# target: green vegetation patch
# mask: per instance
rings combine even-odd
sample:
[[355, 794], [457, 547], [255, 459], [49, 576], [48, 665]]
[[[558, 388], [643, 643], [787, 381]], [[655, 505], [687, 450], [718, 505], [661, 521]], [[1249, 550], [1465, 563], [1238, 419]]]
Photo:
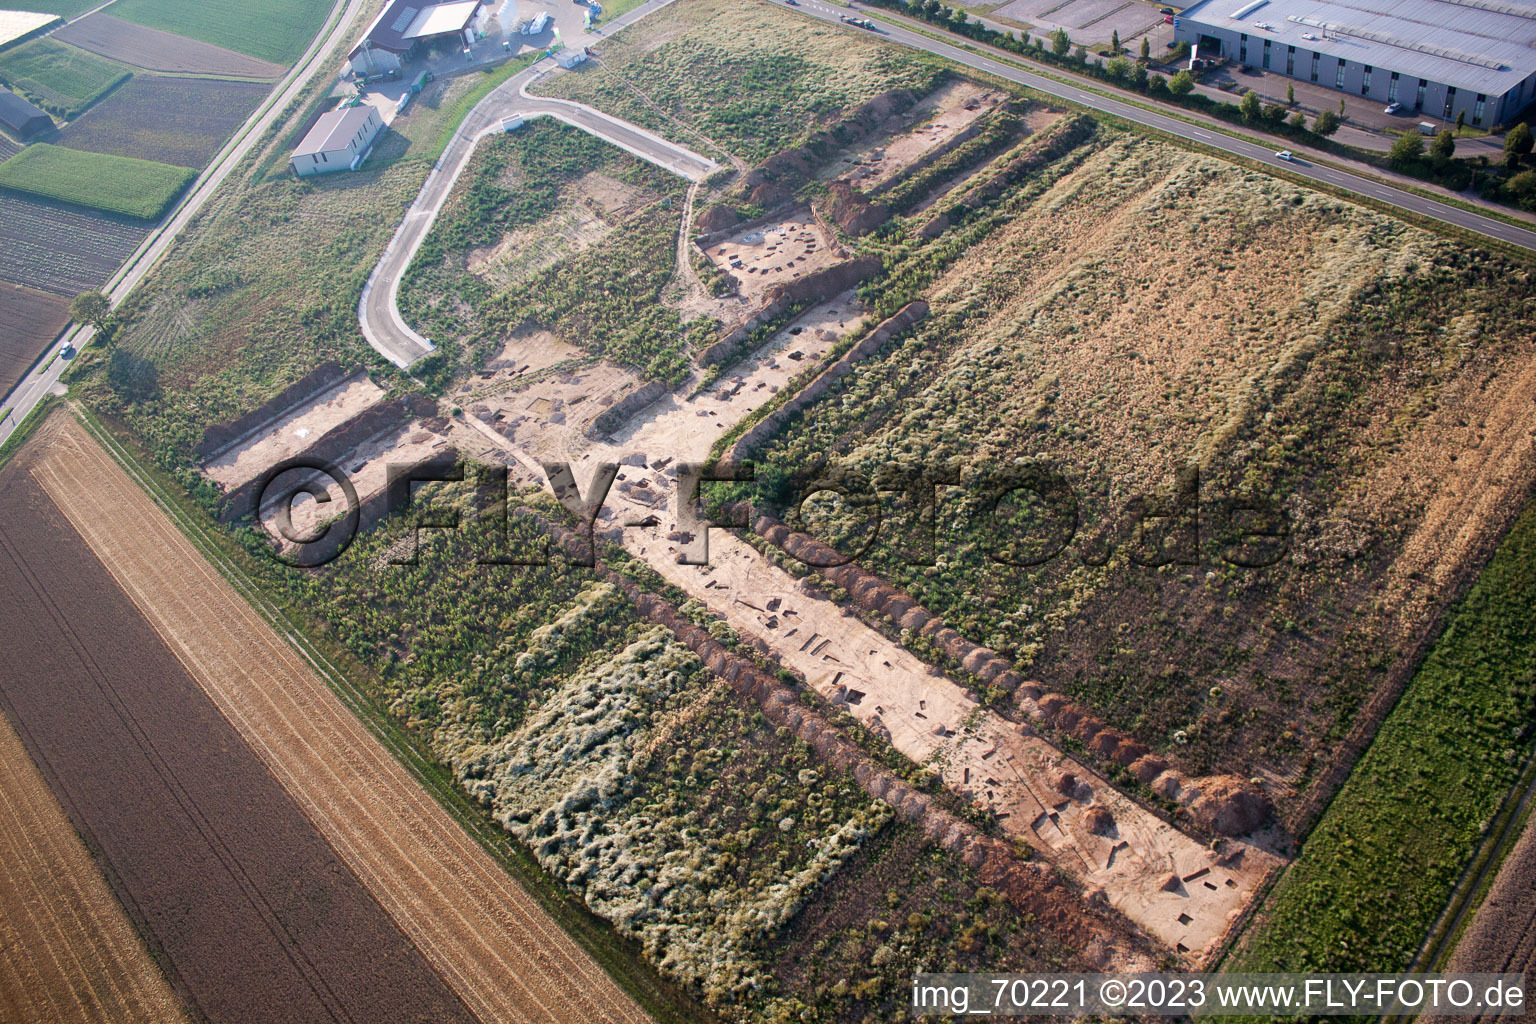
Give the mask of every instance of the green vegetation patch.
[[194, 170], [134, 158], [80, 151], [47, 144], [35, 144], [0, 165], [0, 186], [84, 206], [119, 213], [146, 220], [157, 220], [198, 174]]
[[696, 149], [701, 134], [740, 158], [757, 161], [798, 141], [848, 110], [881, 93], [898, 87], [929, 91], [944, 73], [937, 63], [830, 26], [817, 25], [764, 4], [744, 5], [728, 0], [681, 0], [621, 31], [606, 43], [601, 68], [557, 77], [546, 86], [548, 93], [587, 102]]
[[[572, 342], [650, 377], [676, 385], [688, 375], [690, 348], [705, 343], [711, 322], [686, 323], [660, 298], [676, 267], [676, 244], [687, 181], [561, 122], [539, 117], [515, 132], [483, 141], [409, 270], [401, 288], [401, 312], [430, 337], [459, 339], [476, 365], [501, 346], [507, 331], [531, 320]], [[478, 250], [483, 260], [472, 268], [468, 257]]]
[[[1075, 699], [1193, 773], [1268, 777], [1281, 814], [1305, 814], [1303, 801], [1374, 693], [1412, 672], [1417, 640], [1456, 592], [1435, 574], [1470, 580], [1472, 567], [1414, 534], [1435, 511], [1425, 475], [1463, 471], [1458, 487], [1500, 486], [1457, 459], [1471, 443], [1504, 450], [1527, 441], [1501, 428], [1492, 441], [1477, 393], [1485, 372], [1507, 389], [1533, 354], [1528, 270], [1270, 177], [1101, 129], [1100, 138], [1032, 171], [994, 199], [948, 200], [859, 242], [887, 267], [861, 291], [882, 316], [919, 297], [931, 302], [930, 316], [831, 388], [755, 457], [761, 500], [783, 507], [833, 459], [874, 480], [890, 480], [892, 466], [946, 467], [963, 485], [939, 506], [928, 562], [917, 509], [883, 498], [879, 541], [859, 559], [974, 641], [1003, 652], [1047, 689]], [[865, 506], [809, 502], [805, 525], [850, 553], [869, 537]], [[1284, 546], [1237, 545], [1233, 502], [1260, 502], [1289, 525]], [[989, 501], [1003, 468], [1037, 466], [1048, 500]], [[1199, 531], [1189, 530], [1174, 484], [1188, 466], [1200, 471]], [[1180, 531], [1140, 522], [1181, 507]], [[1468, 525], [1493, 535], [1507, 526], [1504, 511]], [[917, 231], [941, 213], [952, 223], [930, 239]], [[1271, 568], [1242, 566], [1251, 555], [1281, 559]], [[988, 169], [964, 187], [985, 193]]]
[[17, 9], [35, 12], [56, 14], [65, 18], [70, 18], [99, 6], [102, 0], [12, 0], [9, 9]]
[[71, 119], [87, 108], [101, 96], [132, 76], [128, 67], [77, 47], [48, 38], [39, 38], [0, 55], [0, 82], [23, 93], [40, 107], [64, 119]]
[[331, 8], [328, 4], [314, 0], [117, 0], [109, 12], [117, 18], [226, 48], [277, 64], [289, 65], [300, 57], [325, 22]]
[[1536, 529], [1536, 503], [1528, 506], [1459, 607], [1415, 678], [1269, 900], [1267, 911], [1229, 968], [1240, 971], [1389, 971], [1406, 969], [1529, 755], [1536, 708]]

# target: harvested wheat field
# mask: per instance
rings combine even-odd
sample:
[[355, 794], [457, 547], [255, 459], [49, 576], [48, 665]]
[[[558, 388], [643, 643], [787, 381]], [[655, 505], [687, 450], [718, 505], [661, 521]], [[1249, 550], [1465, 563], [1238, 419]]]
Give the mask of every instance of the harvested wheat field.
[[0, 1019], [22, 1022], [180, 1022], [186, 1019], [180, 1005], [8, 721], [0, 715]]
[[193, 676], [363, 883], [481, 1021], [642, 1021], [648, 1018], [407, 772], [301, 659], [208, 564], [112, 459], [74, 421], [58, 415], [46, 426], [35, 476]]
[[[28, 750], [177, 996], [197, 1019], [215, 1024], [417, 1024], [421, 1021], [467, 1024], [473, 1019], [193, 680], [29, 473], [31, 454], [25, 453], [0, 478], [0, 501], [6, 526], [0, 541], [0, 646], [27, 671], [0, 674], [0, 703]], [[113, 1021], [140, 1019], [132, 1014], [113, 1014]]]

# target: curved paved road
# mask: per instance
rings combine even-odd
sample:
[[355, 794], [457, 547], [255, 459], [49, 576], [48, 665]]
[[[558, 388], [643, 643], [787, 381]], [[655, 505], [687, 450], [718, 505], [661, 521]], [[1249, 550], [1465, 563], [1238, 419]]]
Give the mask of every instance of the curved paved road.
[[[1281, 161], [1269, 146], [1201, 128], [1188, 122], [1026, 71], [1018, 67], [883, 20], [872, 35], [951, 60], [966, 67], [1096, 110], [1219, 150], [1298, 175], [1530, 250], [1536, 250], [1536, 231], [1398, 189], [1382, 182], [1301, 159], [1291, 162]], [[795, 9], [813, 18], [834, 23], [849, 10], [818, 0], [801, 0]]]
[[[432, 171], [364, 287], [358, 306], [360, 327], [371, 347], [403, 369], [435, 351], [431, 341], [408, 326], [397, 309], [399, 284], [480, 139], [500, 132], [502, 117], [555, 117], [689, 180], [697, 182], [719, 168], [714, 161], [627, 122], [580, 103], [528, 95], [526, 86], [554, 68], [554, 61], [545, 58], [489, 93], [467, 116]], [[613, 31], [672, 1], [652, 0], [607, 27]]]

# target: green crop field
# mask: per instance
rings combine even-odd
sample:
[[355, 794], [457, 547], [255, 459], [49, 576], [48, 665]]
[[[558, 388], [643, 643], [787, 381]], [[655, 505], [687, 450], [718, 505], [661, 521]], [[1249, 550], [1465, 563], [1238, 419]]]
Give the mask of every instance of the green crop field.
[[99, 5], [102, 0], [26, 0], [25, 3], [16, 3], [13, 8], [35, 12], [56, 14], [66, 18], [70, 18], [83, 13]]
[[156, 220], [197, 175], [193, 170], [139, 159], [78, 151], [46, 144], [35, 144], [0, 165], [0, 186], [32, 194], [148, 220]]
[[27, 96], [44, 109], [69, 120], [86, 109], [100, 97], [130, 77], [133, 72], [127, 67], [74, 46], [43, 38], [28, 43], [0, 56], [0, 81]]
[[322, 27], [330, 8], [328, 4], [311, 0], [251, 0], [237, 3], [232, 0], [118, 0], [109, 11], [114, 17], [227, 48], [278, 64], [293, 64]]

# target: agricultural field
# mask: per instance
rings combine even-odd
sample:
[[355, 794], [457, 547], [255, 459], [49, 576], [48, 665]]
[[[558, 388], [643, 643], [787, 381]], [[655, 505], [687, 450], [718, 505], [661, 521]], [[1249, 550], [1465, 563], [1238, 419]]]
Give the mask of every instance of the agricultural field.
[[[1446, 968], [1453, 971], [1504, 972], [1524, 972], [1529, 977], [1536, 965], [1536, 828], [1529, 823], [1513, 847], [1481, 906], [1473, 917]], [[1494, 1019], [1489, 1013], [1483, 1019]]]
[[[1536, 628], [1529, 611], [1536, 599], [1536, 505], [1526, 509], [1459, 606], [1406, 692], [1308, 840], [1303, 853], [1277, 887], [1260, 922], [1236, 958], [1236, 970], [1405, 971], [1531, 753], [1536, 705]], [[1518, 971], [1524, 964], [1487, 963], [1486, 957], [1530, 960], [1532, 947], [1530, 891], [1532, 836], [1516, 845], [1488, 901], [1504, 910], [1471, 932], [1456, 954], [1486, 964], [1461, 970]]]
[[57, 16], [46, 13], [10, 10], [0, 10], [0, 48], [50, 25], [57, 20]]
[[68, 298], [0, 281], [0, 395], [7, 393], [19, 382], [45, 345], [55, 337], [68, 321]]
[[326, 20], [331, 8], [327, 4], [309, 0], [136, 0], [117, 0], [110, 9], [113, 17], [245, 54], [270, 63], [285, 66], [292, 64], [301, 56]]
[[60, 1024], [80, 1024], [100, 1020], [132, 1020], [155, 1024], [179, 1024], [187, 1017], [86, 848], [9, 722], [0, 714], [0, 859], [0, 908], [7, 938], [0, 950], [0, 1011], [8, 1021], [56, 1021]]
[[144, 223], [115, 215], [78, 210], [0, 192], [0, 279], [68, 297], [99, 287], [135, 249], [148, 231]]
[[[51, 13], [67, 18], [73, 17], [100, 5], [100, 0], [25, 0], [24, 8], [30, 11]], [[15, 6], [24, 6], [18, 1]]]
[[61, 119], [71, 119], [87, 109], [102, 96], [128, 79], [133, 72], [130, 68], [77, 47], [42, 37], [0, 54], [0, 82], [25, 95], [41, 108]]
[[147, 160], [178, 167], [203, 168], [260, 103], [271, 88], [266, 83], [158, 76], [138, 76], [65, 128], [58, 143], [67, 148]]
[[148, 221], [158, 220], [196, 177], [196, 170], [141, 159], [76, 150], [38, 142], [0, 165], [0, 187]]
[[[347, 994], [388, 1007], [300, 1014], [277, 999], [269, 1006], [284, 1019], [415, 1020], [540, 1020], [636, 1024], [648, 1018], [531, 895], [424, 785], [436, 783], [413, 774], [316, 670], [205, 558], [84, 428], [57, 415], [38, 437], [44, 452], [33, 476], [137, 606], [139, 614], [181, 657], [189, 695], [156, 701], [170, 727], [201, 738], [199, 749], [218, 759], [220, 730], [191, 718], [204, 710], [209, 721], [232, 723], [223, 745], [257, 751], [264, 781], [280, 791], [248, 802], [258, 808], [290, 808], [339, 862], [328, 873], [339, 880], [360, 879], [375, 914], [381, 909], [395, 925], [395, 947], [413, 950], [413, 962], [395, 965], [375, 951], [367, 920], [351, 920], [338, 895], [328, 907], [325, 894], [296, 900], [295, 910], [343, 932], [325, 952], [337, 957], [367, 948], [368, 974], [345, 972]], [[247, 800], [224, 800], [226, 814], [252, 816]], [[274, 879], [261, 879], [256, 892], [285, 891]], [[103, 746], [133, 752], [133, 744], [106, 740]], [[180, 872], [181, 865], [163, 857], [165, 869]], [[52, 630], [35, 630], [38, 647]], [[215, 780], [223, 773], [209, 769], [199, 773]], [[109, 771], [108, 780], [134, 775]]]
[[918, 56], [826, 26], [816, 25], [764, 4], [743, 5], [727, 0], [691, 0], [670, 5], [610, 38], [599, 47], [600, 63], [596, 68], [538, 83], [533, 91], [585, 102], [693, 148], [704, 142], [745, 161], [756, 162], [796, 142], [860, 103], [893, 89], [908, 88], [927, 93], [945, 73]]
[[[1529, 270], [1325, 198], [1168, 147], [1099, 130], [1096, 136], [980, 210], [941, 205], [911, 220], [909, 231], [948, 215], [961, 223], [928, 243], [909, 234], [865, 244], [886, 256], [887, 273], [863, 291], [883, 314], [921, 296], [934, 306], [925, 322], [829, 391], [761, 452], [765, 499], [777, 503], [832, 459], [868, 475], [897, 462], [951, 467], [974, 495], [997, 469], [1021, 459], [1064, 475], [1048, 506], [1009, 501], [999, 514], [1026, 538], [1000, 547], [983, 497], [958, 497], [939, 511], [935, 561], [925, 566], [900, 503], [862, 561], [974, 640], [1003, 652], [1048, 691], [1066, 694], [1190, 772], [1263, 777], [1285, 820], [1302, 829], [1352, 752], [1344, 741], [1404, 684], [1417, 660], [1416, 646], [1518, 511], [1531, 475], [1516, 398], [1531, 372]], [[1267, 501], [1289, 519], [1288, 550], [1272, 569], [1238, 567], [1263, 558], [1262, 540], [1238, 551], [1219, 502], [1229, 497]], [[1201, 533], [1136, 529], [1135, 509], [1180, 519], [1173, 480], [1188, 465], [1200, 467]], [[824, 536], [859, 542], [863, 513], [850, 506], [812, 510]]]
[[92, 15], [56, 31], [53, 38], [134, 68], [166, 74], [202, 74], [236, 78], [274, 79], [281, 76], [284, 66], [176, 34], [122, 20], [104, 11]]
[[502, 347], [510, 330], [528, 321], [647, 376], [676, 383], [687, 373], [687, 324], [659, 302], [661, 291], [671, 278], [686, 182], [570, 126], [542, 117], [516, 133], [486, 141], [476, 151], [401, 287], [401, 311], [420, 330], [434, 337], [453, 339], [469, 350], [477, 367]]
[[[39, 445], [17, 457], [0, 477], [0, 503], [7, 523], [0, 549], [0, 623], [5, 649], [32, 669], [0, 678], [0, 705], [26, 739], [32, 756], [103, 864], [120, 900], [198, 1019], [225, 1022], [473, 1020], [275, 780], [264, 764], [206, 696], [49, 497], [58, 473], [70, 470], [47, 451], [51, 425], [45, 425]], [[66, 486], [93, 490], [78, 478]]]

